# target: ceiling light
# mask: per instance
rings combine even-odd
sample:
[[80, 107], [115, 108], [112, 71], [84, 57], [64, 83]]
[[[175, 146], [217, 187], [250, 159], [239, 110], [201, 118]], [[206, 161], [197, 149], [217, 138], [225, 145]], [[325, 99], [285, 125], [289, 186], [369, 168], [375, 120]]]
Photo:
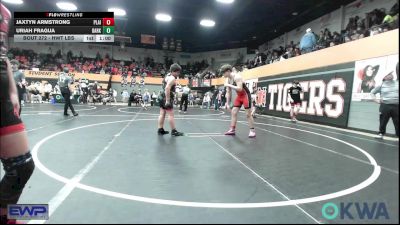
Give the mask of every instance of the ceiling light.
[[234, 0], [218, 0], [216, 1], [224, 4], [230, 4], [234, 2]]
[[203, 19], [202, 21], [201, 19], [200, 25], [207, 27], [214, 27], [215, 25], [215, 21], [207, 19]]
[[297, 16], [298, 14], [298, 12], [293, 12], [292, 14], [293, 16]]
[[114, 12], [114, 16], [124, 16], [126, 15], [126, 11], [122, 9], [118, 8], [108, 8], [108, 12]]
[[23, 0], [2, 0], [3, 2], [13, 4], [17, 4], [20, 5], [18, 4], [23, 4]]
[[156, 14], [155, 18], [157, 19], [155, 20], [166, 22], [168, 22], [172, 20], [172, 17], [171, 16], [167, 14], [159, 13], [160, 14]]
[[77, 10], [77, 6], [75, 4], [68, 2], [59, 2], [55, 4], [59, 7], [57, 8], [59, 8], [63, 10], [69, 11], [73, 11]]

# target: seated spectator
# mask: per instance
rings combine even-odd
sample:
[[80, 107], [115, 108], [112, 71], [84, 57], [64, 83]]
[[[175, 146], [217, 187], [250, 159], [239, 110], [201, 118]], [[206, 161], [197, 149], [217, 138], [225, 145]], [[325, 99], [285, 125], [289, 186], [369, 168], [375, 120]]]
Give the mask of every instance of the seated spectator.
[[111, 103], [113, 96], [112, 98], [112, 93], [111, 95], [108, 91], [108, 93], [104, 94], [101, 100], [102, 100], [103, 105], [106, 105], [107, 103]]
[[204, 96], [203, 100], [203, 104], [202, 105], [203, 109], [210, 109], [211, 103], [211, 98], [209, 94], [210, 93], [206, 93]]
[[30, 90], [31, 96], [31, 103], [42, 103], [42, 97], [40, 93], [40, 92], [36, 86], [35, 85], [31, 91]]
[[288, 53], [284, 53], [286, 54], [282, 54], [279, 59], [279, 61], [283, 61], [287, 59], [288, 59]]
[[137, 93], [133, 90], [130, 95], [129, 97], [128, 104], [129, 108], [132, 104], [132, 102], [136, 102], [137, 98]]
[[300, 45], [300, 49], [302, 54], [306, 54], [307, 53], [312, 52], [316, 45], [316, 40], [315, 36], [310, 28], [309, 27], [306, 31], [306, 33], [301, 40]]
[[390, 30], [390, 28], [389, 24], [384, 24], [380, 27], [382, 27], [382, 32], [386, 32]]
[[329, 47], [329, 43], [331, 42], [333, 38], [331, 32], [330, 33], [329, 29], [325, 29], [324, 32], [324, 38], [325, 46], [324, 44], [323, 48]]
[[349, 33], [350, 41], [357, 40], [358, 39], [360, 34], [356, 32], [358, 31], [356, 30], [354, 30]]
[[61, 94], [60, 88], [58, 84], [56, 84], [53, 90], [53, 93], [56, 94]]
[[[394, 29], [398, 28], [398, 13], [399, 15], [398, 8], [398, 3], [395, 4], [389, 12], [384, 18], [382, 25], [388, 25], [386, 26], [390, 29]], [[396, 10], [396, 6], [397, 4], [397, 12]]]
[[254, 65], [257, 67], [263, 65], [263, 59], [261, 54], [257, 49], [256, 51], [256, 55], [254, 61]]
[[338, 32], [334, 32], [333, 35], [333, 36], [329, 44], [330, 47], [340, 44], [340, 40], [341, 38], [339, 33]]
[[273, 53], [271, 60], [271, 64], [272, 63], [278, 62], [280, 58], [277, 50], [274, 50]]
[[382, 22], [382, 24], [389, 24], [394, 22], [394, 20], [392, 16], [393, 15], [388, 14], [388, 16], [387, 14]]
[[356, 19], [352, 17], [349, 19], [349, 21], [345, 29], [345, 30], [349, 32], [355, 30], [357, 27]]
[[127, 90], [123, 90], [121, 94], [122, 98], [122, 102], [125, 103], [127, 103], [129, 100], [130, 95], [129, 94]]
[[369, 32], [361, 27], [362, 26], [358, 26], [356, 32], [357, 35], [358, 33], [358, 38], [356, 39], [360, 39], [363, 38], [367, 36], [369, 36]]
[[44, 93], [45, 97], [44, 100], [46, 101], [50, 101], [50, 94], [52, 91], [52, 85], [48, 82], [46, 81], [44, 88]]
[[300, 56], [301, 54], [301, 52], [299, 48], [295, 48], [294, 51], [294, 55], [296, 56]]
[[386, 15], [385, 10], [375, 9], [372, 12], [368, 13], [366, 18], [367, 22], [369, 25], [369, 27], [371, 27], [375, 25], [380, 25], [385, 17]]
[[321, 30], [320, 34], [317, 39], [317, 45], [320, 46], [324, 46], [325, 45], [324, 40], [324, 31]]

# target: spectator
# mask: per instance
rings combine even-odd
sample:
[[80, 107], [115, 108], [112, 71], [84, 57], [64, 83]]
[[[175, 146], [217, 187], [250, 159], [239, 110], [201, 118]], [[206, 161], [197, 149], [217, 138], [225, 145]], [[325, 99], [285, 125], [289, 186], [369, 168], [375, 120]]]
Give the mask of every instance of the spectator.
[[214, 87], [215, 89], [211, 99], [211, 105], [214, 104], [214, 109], [217, 110], [217, 106], [219, 108], [218, 104], [219, 104], [218, 100], [219, 88], [218, 90], [217, 86]]
[[222, 101], [221, 102], [222, 98], [222, 91], [218, 89], [218, 93], [216, 99], [214, 103], [215, 104], [214, 106], [214, 110], [216, 111], [220, 109]]
[[398, 0], [395, 4], [395, 5], [392, 6], [389, 12], [389, 14], [394, 15], [400, 14], [399, 13], [399, 5]]
[[341, 43], [341, 37], [339, 33], [338, 32], [334, 32], [333, 35], [332, 39], [329, 46], [333, 46], [337, 45]]
[[189, 103], [189, 105], [193, 107], [194, 105], [194, 99], [195, 101], [193, 93], [190, 93], [188, 97]]
[[43, 99], [46, 101], [50, 101], [50, 94], [52, 91], [52, 85], [48, 82], [46, 82], [44, 89], [45, 98]]
[[329, 47], [329, 45], [333, 38], [331, 32], [330, 33], [329, 29], [325, 29], [324, 32], [324, 38], [323, 36], [324, 41], [324, 45], [321, 47], [324, 48]]
[[140, 103], [141, 103], [143, 98], [142, 93], [140, 88], [136, 94], [135, 99], [135, 103], [137, 107]]
[[257, 67], [262, 65], [263, 63], [263, 61], [262, 56], [258, 50], [256, 50], [256, 55], [254, 61], [254, 65]]
[[112, 91], [112, 96], [115, 104], [116, 102], [117, 104], [117, 97], [118, 93], [114, 88]]
[[302, 54], [304, 54], [312, 52], [315, 47], [316, 43], [316, 39], [314, 34], [313, 34], [311, 29], [309, 27], [306, 31], [306, 33], [301, 40], [300, 45], [300, 49]]
[[221, 106], [224, 110], [225, 109], [226, 97], [226, 93], [227, 91], [225, 86], [221, 93]]
[[274, 63], [279, 61], [280, 59], [278, 50], [274, 50], [273, 53], [272, 59], [271, 60], [272, 62], [270, 63]]
[[345, 30], [347, 31], [351, 31], [355, 30], [357, 26], [356, 19], [352, 17], [350, 18]]
[[127, 90], [123, 90], [121, 94], [122, 98], [122, 102], [125, 103], [127, 103], [129, 100], [130, 95], [129, 94]]
[[40, 94], [39, 87], [36, 85], [34, 85], [32, 90], [31, 91], [31, 103], [36, 103], [34, 102], [41, 103], [42, 103], [42, 96]]
[[210, 109], [211, 102], [211, 98], [209, 94], [210, 93], [206, 93], [204, 96], [203, 101], [203, 105], [202, 103], [203, 109]]
[[398, 28], [398, 3], [396, 3], [389, 12], [384, 18], [384, 19], [382, 23], [383, 25], [387, 25], [389, 28], [390, 29], [394, 29]]
[[132, 104], [132, 102], [136, 102], [137, 95], [135, 91], [133, 89], [129, 97], [128, 106], [130, 107]]
[[61, 94], [60, 88], [58, 84], [56, 84], [53, 90], [53, 93], [57, 94]]
[[153, 91], [151, 97], [151, 106], [154, 106], [158, 96], [157, 95], [155, 91]]
[[300, 56], [301, 54], [301, 52], [299, 48], [295, 48], [294, 53], [295, 56]]
[[149, 105], [151, 96], [150, 95], [150, 94], [147, 89], [144, 91], [143, 98], [143, 106], [146, 111], [147, 109], [147, 108]]

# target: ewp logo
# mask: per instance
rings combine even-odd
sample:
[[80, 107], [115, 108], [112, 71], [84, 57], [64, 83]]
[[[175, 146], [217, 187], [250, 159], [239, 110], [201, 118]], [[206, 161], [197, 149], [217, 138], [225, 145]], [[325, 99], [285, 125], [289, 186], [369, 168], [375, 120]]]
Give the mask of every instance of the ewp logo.
[[340, 209], [335, 203], [329, 202], [324, 204], [322, 208], [322, 216], [329, 220], [335, 220], [340, 214], [340, 219], [348, 219], [353, 220], [358, 214], [358, 219], [364, 220], [365, 219], [371, 220], [372, 219], [389, 219], [389, 215], [387, 211], [386, 204], [381, 202], [375, 202], [371, 204], [365, 203], [354, 202], [344, 203], [340, 203]]
[[49, 214], [48, 205], [21, 205], [15, 204], [17, 205], [8, 205], [8, 217], [9, 219], [22, 220], [48, 220], [49, 218]]

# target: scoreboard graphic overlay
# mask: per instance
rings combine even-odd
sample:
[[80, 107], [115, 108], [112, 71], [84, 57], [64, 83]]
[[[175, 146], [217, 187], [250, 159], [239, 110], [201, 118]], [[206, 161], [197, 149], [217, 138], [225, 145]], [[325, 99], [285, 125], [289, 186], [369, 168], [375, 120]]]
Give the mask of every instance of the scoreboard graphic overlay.
[[31, 12], [14, 12], [14, 41], [17, 42], [114, 42], [114, 12]]

